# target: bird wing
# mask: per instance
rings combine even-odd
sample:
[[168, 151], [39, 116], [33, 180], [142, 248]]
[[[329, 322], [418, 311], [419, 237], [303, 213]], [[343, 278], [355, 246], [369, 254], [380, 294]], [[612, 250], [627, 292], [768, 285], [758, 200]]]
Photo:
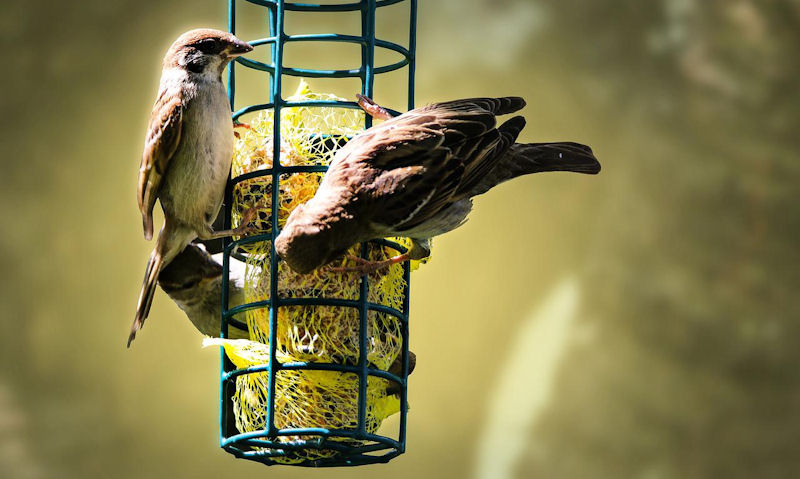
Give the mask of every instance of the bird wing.
[[496, 115], [513, 112], [525, 106], [522, 98], [474, 98], [434, 104], [410, 111], [374, 127], [345, 145], [327, 174], [340, 174], [353, 178], [359, 177], [350, 173], [366, 167], [374, 173], [367, 186], [355, 185], [364, 192], [363, 199], [368, 204], [375, 222], [394, 231], [404, 231], [423, 223], [460, 198], [491, 166], [501, 148], [503, 152], [515, 141], [502, 128], [495, 129]]
[[183, 98], [179, 88], [162, 86], [152, 112], [149, 124], [139, 173], [138, 196], [138, 202], [143, 220], [144, 235], [147, 240], [152, 239], [153, 229], [152, 210], [159, 193], [160, 185], [172, 157], [177, 149], [181, 138], [183, 111]]

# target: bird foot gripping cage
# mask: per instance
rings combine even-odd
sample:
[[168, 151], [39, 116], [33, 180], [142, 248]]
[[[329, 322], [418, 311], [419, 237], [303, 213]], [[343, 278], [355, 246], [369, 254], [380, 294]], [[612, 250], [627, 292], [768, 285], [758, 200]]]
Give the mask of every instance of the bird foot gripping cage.
[[[372, 274], [318, 272], [297, 276], [276, 256], [272, 245], [292, 208], [311, 198], [335, 151], [361, 129], [371, 126], [371, 119], [360, 111], [356, 102], [314, 92], [303, 82], [294, 97], [282, 97], [283, 80], [287, 77], [338, 79], [360, 79], [362, 95], [373, 97], [375, 76], [407, 68], [407, 108], [413, 108], [416, 0], [363, 0], [349, 3], [303, 4], [277, 0], [229, 0], [229, 30], [235, 33], [238, 5], [247, 2], [267, 11], [268, 37], [250, 42], [256, 49], [246, 58], [238, 58], [239, 65], [263, 73], [269, 87], [268, 102], [236, 109], [234, 99], [236, 81], [234, 64], [229, 67], [228, 87], [235, 120], [241, 118], [251, 125], [238, 136], [225, 203], [226, 228], [248, 220], [260, 234], [225, 241], [223, 266], [222, 329], [219, 344], [223, 345], [221, 387], [221, 447], [236, 456], [270, 464], [291, 464], [307, 466], [340, 466], [386, 462], [405, 451], [406, 383], [409, 369], [408, 328], [409, 262]], [[284, 46], [291, 42], [342, 42], [360, 45], [361, 65], [357, 69], [325, 70], [285, 67]], [[361, 35], [327, 34], [286, 35], [288, 12], [303, 12], [305, 16], [327, 11], [361, 16]], [[409, 36], [408, 47], [376, 38], [376, 11], [396, 3], [408, 6]], [[363, 259], [380, 260], [406, 251], [409, 243], [400, 238], [357, 245], [350, 252]], [[233, 260], [245, 263], [245, 303], [229, 307], [228, 277]], [[384, 418], [399, 412], [399, 429], [395, 438], [376, 433]], [[397, 53], [402, 59], [386, 65], [375, 65], [376, 48]], [[230, 325], [249, 332], [250, 340], [227, 340]], [[244, 213], [257, 210], [256, 217]]]

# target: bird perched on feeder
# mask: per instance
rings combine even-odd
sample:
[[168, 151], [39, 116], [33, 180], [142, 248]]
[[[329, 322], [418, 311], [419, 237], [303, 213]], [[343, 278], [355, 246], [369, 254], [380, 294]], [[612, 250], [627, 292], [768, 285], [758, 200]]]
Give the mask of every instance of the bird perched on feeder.
[[360, 265], [354, 268], [338, 268], [334, 270], [354, 270], [364, 273], [410, 259], [422, 259], [430, 254], [429, 239], [463, 225], [472, 208], [472, 197], [484, 193], [500, 183], [522, 175], [547, 171], [566, 171], [593, 174], [600, 172], [600, 165], [588, 146], [570, 142], [521, 144], [514, 142], [526, 123], [522, 116], [515, 116], [496, 128], [496, 116], [516, 112], [525, 106], [525, 101], [518, 97], [466, 99], [428, 105], [392, 118], [385, 110], [364, 96], [358, 95], [359, 105], [372, 116], [386, 121], [363, 132], [338, 150], [314, 197], [293, 210], [275, 243], [276, 252], [298, 273], [307, 273], [339, 257], [354, 244], [373, 239], [398, 236], [411, 238], [412, 246], [408, 252], [385, 261], [373, 263], [354, 258]]
[[[186, 315], [198, 331], [207, 336], [218, 336], [220, 331], [222, 282], [223, 268], [218, 259], [213, 256], [201, 245], [190, 243], [159, 273], [158, 283], [162, 289]], [[232, 258], [229, 263], [228, 300], [231, 308], [245, 303], [244, 289], [245, 281], [245, 264]], [[228, 328], [228, 339], [249, 339], [249, 333], [231, 324]]]
[[[207, 336], [218, 336], [220, 331], [221, 309], [221, 296], [223, 268], [219, 261], [219, 255], [212, 255], [201, 245], [191, 243], [167, 265], [161, 271], [158, 282], [162, 289], [183, 311], [198, 331]], [[244, 291], [245, 285], [245, 264], [232, 258], [229, 264], [229, 307], [232, 308], [246, 303]], [[249, 339], [249, 332], [229, 323], [227, 339]], [[387, 371], [397, 376], [402, 376], [402, 361], [399, 355], [390, 366]], [[416, 364], [416, 355], [409, 350], [409, 367], [408, 374], [412, 374]], [[387, 394], [399, 394], [399, 385], [391, 382], [387, 388]]]
[[145, 240], [151, 240], [153, 232], [152, 212], [156, 199], [160, 200], [165, 220], [154, 249], [149, 258], [133, 324], [128, 341], [128, 347], [148, 315], [159, 273], [195, 237], [206, 239], [244, 233], [244, 230], [214, 231], [211, 225], [220, 208], [231, 165], [234, 139], [230, 105], [221, 76], [223, 69], [234, 58], [250, 51], [254, 48], [227, 32], [209, 29], [196, 29], [182, 34], [170, 47], [164, 58], [158, 96], [154, 105], [146, 137], [139, 176], [138, 203], [142, 215]]

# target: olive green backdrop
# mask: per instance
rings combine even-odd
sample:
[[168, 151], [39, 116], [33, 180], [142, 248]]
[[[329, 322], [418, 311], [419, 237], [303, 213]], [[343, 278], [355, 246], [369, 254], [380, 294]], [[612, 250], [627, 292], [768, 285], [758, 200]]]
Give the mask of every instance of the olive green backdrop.
[[[713, 478], [790, 477], [800, 475], [800, 349], [799, 344], [800, 121], [800, 5], [797, 1], [721, 0], [420, 1], [417, 103], [477, 95], [521, 95], [527, 99], [525, 141], [574, 140], [592, 145], [604, 167], [599, 177], [559, 173], [536, 175], [504, 185], [479, 200], [468, 224], [435, 242], [432, 262], [413, 275], [411, 346], [418, 356], [418, 369], [411, 378], [407, 453], [386, 465], [323, 471], [264, 466], [232, 458], [217, 447], [218, 351], [200, 349], [200, 336], [160, 290], [147, 325], [129, 351], [124, 347], [150, 245], [144, 241], [134, 195], [141, 148], [165, 49], [179, 33], [194, 26], [226, 27], [226, 6], [222, 0], [162, 2], [87, 0], [80, 2], [1, 2], [0, 185], [0, 302], [0, 472], [8, 478], [166, 477], [553, 478]], [[333, 16], [293, 20], [300, 31], [343, 31], [358, 23]], [[340, 57], [311, 49], [296, 53], [296, 65], [335, 65]], [[379, 16], [378, 31], [396, 39], [404, 34], [404, 20]], [[397, 101], [405, 92], [378, 85], [378, 100]], [[258, 95], [263, 85], [251, 77], [242, 95]], [[242, 22], [253, 33], [259, 17]]]

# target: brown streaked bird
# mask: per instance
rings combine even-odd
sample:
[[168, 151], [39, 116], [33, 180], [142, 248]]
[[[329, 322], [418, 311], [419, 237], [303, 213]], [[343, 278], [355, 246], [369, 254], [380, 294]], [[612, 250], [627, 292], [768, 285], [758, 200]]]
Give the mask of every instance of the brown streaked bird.
[[600, 165], [588, 146], [570, 142], [521, 144], [514, 142], [526, 123], [522, 116], [516, 116], [496, 127], [496, 116], [514, 113], [525, 106], [525, 101], [518, 97], [466, 99], [428, 105], [392, 118], [385, 110], [367, 98], [359, 95], [359, 103], [366, 112], [385, 121], [355, 137], [337, 152], [314, 197], [293, 210], [275, 243], [277, 253], [294, 270], [300, 273], [310, 272], [339, 257], [354, 244], [373, 239], [398, 236], [411, 238], [412, 246], [408, 252], [383, 262], [362, 264], [349, 270], [368, 272], [408, 259], [422, 259], [430, 254], [429, 239], [457, 228], [465, 222], [472, 208], [472, 197], [482, 194], [503, 182], [522, 175], [547, 171], [565, 171], [592, 174], [600, 172]]
[[[220, 254], [212, 255], [201, 245], [191, 243], [167, 265], [162, 270], [159, 276], [158, 283], [162, 289], [186, 315], [197, 330], [204, 335], [215, 337], [219, 336], [221, 317], [221, 294], [223, 271]], [[230, 257], [229, 270], [229, 309], [246, 303], [244, 290], [246, 264]], [[249, 339], [249, 332], [229, 324], [227, 337], [231, 339]], [[387, 370], [397, 376], [402, 376], [402, 358], [399, 354]], [[400, 394], [400, 385], [391, 381], [387, 387], [387, 394]], [[416, 355], [409, 350], [409, 375], [414, 371], [416, 363]]]
[[243, 234], [244, 230], [214, 232], [211, 224], [216, 217], [222, 203], [226, 181], [231, 167], [234, 137], [230, 106], [221, 76], [226, 65], [234, 58], [250, 51], [254, 48], [227, 32], [209, 29], [196, 29], [182, 34], [170, 47], [164, 58], [158, 96], [154, 105], [146, 137], [139, 176], [138, 201], [143, 220], [144, 236], [149, 241], [153, 233], [152, 213], [156, 199], [160, 200], [165, 220], [154, 249], [149, 258], [133, 324], [129, 335], [128, 347], [148, 315], [160, 271], [195, 237], [207, 239], [234, 234]]
[[[203, 245], [189, 243], [159, 274], [158, 283], [161, 288], [186, 315], [197, 330], [206, 336], [219, 337], [221, 324], [221, 303], [223, 268], [221, 262], [221, 255], [210, 255]], [[231, 257], [229, 264], [229, 276], [228, 283], [229, 307], [231, 308], [245, 303], [244, 287], [245, 279], [245, 264]], [[249, 339], [248, 331], [229, 325], [227, 337], [233, 339]]]

